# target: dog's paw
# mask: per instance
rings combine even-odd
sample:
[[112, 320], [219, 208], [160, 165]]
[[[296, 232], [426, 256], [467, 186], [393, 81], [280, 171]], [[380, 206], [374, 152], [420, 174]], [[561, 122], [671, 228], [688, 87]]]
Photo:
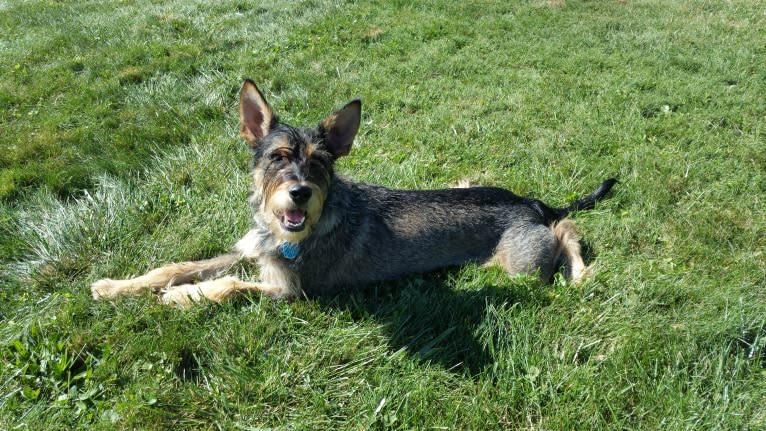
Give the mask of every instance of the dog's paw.
[[94, 282], [91, 286], [91, 291], [93, 299], [97, 300], [114, 298], [120, 294], [121, 290], [119, 281], [105, 278]]
[[167, 289], [162, 292], [161, 301], [164, 304], [175, 304], [184, 306], [188, 306], [195, 302], [199, 302], [204, 298], [214, 302], [221, 302], [227, 298], [235, 290], [237, 281], [236, 277], [225, 277], [221, 279], [206, 281], [196, 284], [188, 284], [180, 285]]
[[593, 278], [596, 272], [594, 263], [590, 265], [583, 268], [579, 271], [572, 274], [571, 280], [575, 285], [579, 285], [589, 279]]
[[166, 289], [161, 292], [160, 301], [162, 304], [169, 305], [179, 305], [185, 307], [189, 306], [196, 302], [199, 302], [203, 296], [199, 285], [193, 284], [186, 284], [184, 285], [174, 286], [170, 288]]

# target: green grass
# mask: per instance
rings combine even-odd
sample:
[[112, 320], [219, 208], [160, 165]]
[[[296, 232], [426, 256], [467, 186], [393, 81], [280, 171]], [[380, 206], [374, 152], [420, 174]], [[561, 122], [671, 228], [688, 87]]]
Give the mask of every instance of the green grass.
[[[491, 2], [329, 1], [10, 1], [0, 4], [0, 429], [761, 429], [766, 427], [766, 109], [766, 17], [758, 1], [525, 1]], [[370, 288], [352, 295], [287, 304], [255, 296], [222, 305], [205, 303], [188, 310], [160, 306], [149, 296], [92, 302], [88, 285], [97, 278], [135, 275], [167, 262], [208, 257], [225, 251], [248, 229], [248, 152], [238, 136], [237, 92], [243, 77], [253, 78], [286, 122], [310, 126], [354, 96], [364, 98], [363, 125], [353, 153], [339, 163], [339, 170], [358, 180], [405, 188], [443, 187], [460, 179], [505, 187], [560, 205], [593, 189], [602, 179], [616, 174], [622, 182], [596, 210], [576, 215], [596, 269], [595, 276], [578, 288], [559, 280], [544, 288], [525, 278], [509, 280], [500, 270], [471, 266]], [[242, 277], [257, 278], [257, 268], [242, 267]]]

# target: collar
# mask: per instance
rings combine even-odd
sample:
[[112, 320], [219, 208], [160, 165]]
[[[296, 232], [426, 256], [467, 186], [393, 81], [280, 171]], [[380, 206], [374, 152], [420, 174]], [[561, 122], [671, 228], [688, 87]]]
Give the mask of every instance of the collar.
[[291, 260], [295, 260], [298, 256], [300, 252], [300, 248], [299, 244], [295, 244], [287, 242], [282, 242], [277, 246], [277, 250], [280, 255], [286, 259]]

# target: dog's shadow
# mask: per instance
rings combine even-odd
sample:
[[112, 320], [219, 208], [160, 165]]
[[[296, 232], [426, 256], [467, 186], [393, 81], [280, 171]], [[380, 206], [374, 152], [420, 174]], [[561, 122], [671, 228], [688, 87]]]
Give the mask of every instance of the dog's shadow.
[[531, 279], [506, 279], [505, 283], [482, 283], [479, 287], [454, 289], [453, 276], [456, 270], [427, 275], [423, 277], [413, 277], [398, 282], [373, 286], [364, 290], [324, 297], [313, 298], [323, 307], [329, 310], [345, 309], [356, 319], [373, 319], [381, 324], [393, 351], [403, 350], [423, 361], [438, 364], [444, 368], [456, 372], [477, 375], [494, 362], [486, 342], [497, 329], [487, 325], [487, 315], [490, 308], [496, 309], [520, 304], [524, 306], [543, 306], [549, 301], [548, 288]]

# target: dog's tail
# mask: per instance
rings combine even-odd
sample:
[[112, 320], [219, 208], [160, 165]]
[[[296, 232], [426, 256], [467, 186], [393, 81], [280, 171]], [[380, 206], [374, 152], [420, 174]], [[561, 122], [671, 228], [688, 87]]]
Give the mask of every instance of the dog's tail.
[[604, 198], [618, 181], [616, 178], [609, 178], [601, 183], [601, 185], [593, 192], [585, 197], [574, 202], [570, 205], [564, 208], [546, 208], [549, 210], [544, 212], [548, 223], [552, 223], [562, 219], [572, 212], [576, 211], [593, 209], [597, 201]]

